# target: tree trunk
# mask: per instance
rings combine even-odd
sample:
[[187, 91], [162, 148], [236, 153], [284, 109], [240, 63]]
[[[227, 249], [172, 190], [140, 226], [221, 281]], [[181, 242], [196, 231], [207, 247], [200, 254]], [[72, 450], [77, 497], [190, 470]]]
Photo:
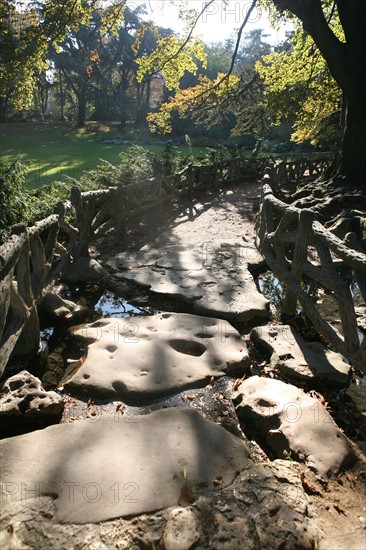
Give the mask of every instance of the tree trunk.
[[8, 102], [6, 97], [0, 97], [0, 124], [2, 124], [6, 123], [6, 114], [7, 106]]
[[137, 106], [136, 119], [135, 121], [137, 125], [142, 127], [146, 126], [146, 118], [149, 111], [150, 96], [151, 92], [150, 79], [145, 79], [138, 89], [137, 98]]
[[126, 98], [126, 84], [124, 81], [121, 83], [120, 90], [120, 125], [123, 129], [126, 125], [127, 119]]
[[64, 111], [64, 94], [62, 82], [62, 74], [60, 69], [59, 72], [59, 83], [60, 103], [60, 120], [63, 121], [65, 120]]
[[346, 122], [341, 150], [340, 161], [338, 169], [338, 173], [350, 177], [352, 181], [351, 184], [366, 183], [366, 107], [364, 102], [361, 101], [357, 104], [353, 104], [349, 101], [347, 107]]
[[85, 125], [86, 117], [86, 99], [84, 95], [85, 94], [82, 94], [78, 96], [78, 110], [77, 127], [82, 129]]

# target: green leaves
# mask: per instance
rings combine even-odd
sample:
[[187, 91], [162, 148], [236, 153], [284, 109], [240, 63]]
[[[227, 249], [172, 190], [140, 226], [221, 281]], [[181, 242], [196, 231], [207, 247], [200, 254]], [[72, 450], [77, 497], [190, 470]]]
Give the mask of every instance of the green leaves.
[[25, 176], [27, 169], [18, 158], [13, 162], [0, 162], [0, 245], [10, 236], [11, 226], [17, 223], [27, 221], [27, 213], [30, 196], [28, 192], [24, 191], [23, 187]]
[[34, 91], [39, 75], [49, 67], [47, 57], [50, 46], [54, 45], [56, 49], [59, 43], [63, 40], [68, 29], [76, 30], [83, 24], [88, 24], [94, 11], [97, 10], [104, 14], [103, 25], [114, 30], [123, 17], [126, 0], [117, 0], [107, 7], [97, 0], [39, 0], [35, 2], [18, 2], [14, 0], [2, 0], [0, 7], [0, 34], [2, 41], [0, 57], [0, 92], [1, 96], [10, 100], [16, 110], [29, 109], [31, 105]]

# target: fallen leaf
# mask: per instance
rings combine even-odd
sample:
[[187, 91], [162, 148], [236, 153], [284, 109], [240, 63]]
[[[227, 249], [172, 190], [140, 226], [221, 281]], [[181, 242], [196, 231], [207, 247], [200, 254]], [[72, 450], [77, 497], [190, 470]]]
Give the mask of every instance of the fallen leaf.
[[340, 514], [347, 515], [347, 513], [337, 504], [333, 504], [334, 509]]
[[352, 489], [354, 490], [356, 485], [356, 480], [353, 474], [349, 473], [346, 473], [346, 477], [348, 480]]
[[245, 379], [245, 376], [240, 379], [237, 379], [234, 384], [233, 389], [235, 390], [239, 389], [238, 388]]
[[309, 483], [306, 479], [305, 474], [304, 472], [301, 472], [300, 477], [302, 485], [306, 493], [307, 492], [309, 494], [317, 495], [321, 496], [322, 493], [315, 487]]
[[222, 483], [223, 482], [223, 478], [222, 476], [218, 476], [214, 479], [213, 480], [213, 484], [218, 485]]

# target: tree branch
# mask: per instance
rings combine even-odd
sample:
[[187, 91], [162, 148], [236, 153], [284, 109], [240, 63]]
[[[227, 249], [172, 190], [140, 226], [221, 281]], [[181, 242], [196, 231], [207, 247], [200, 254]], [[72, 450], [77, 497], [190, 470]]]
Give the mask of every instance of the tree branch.
[[190, 40], [192, 36], [194, 30], [199, 20], [202, 15], [212, 3], [213, 3], [217, 0], [210, 0], [207, 4], [206, 3], [200, 12], [197, 16], [187, 36], [176, 52], [166, 59], [162, 65], [151, 74], [151, 76], [158, 73], [171, 61], [178, 56], [181, 51], [183, 51], [186, 46]]
[[[214, 85], [209, 91], [212, 91], [218, 88], [223, 82], [228, 81], [231, 74], [234, 68], [236, 58], [240, 44], [242, 34], [252, 12], [257, 4], [257, 0], [252, 0], [252, 3], [250, 7], [244, 20], [239, 29], [235, 46], [231, 61], [230, 67], [227, 73], [216, 83]], [[205, 93], [207, 92], [202, 92]]]

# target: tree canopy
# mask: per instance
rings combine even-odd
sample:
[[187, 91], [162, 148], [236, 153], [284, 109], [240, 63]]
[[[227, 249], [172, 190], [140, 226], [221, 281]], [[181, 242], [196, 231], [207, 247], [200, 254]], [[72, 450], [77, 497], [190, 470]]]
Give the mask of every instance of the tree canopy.
[[[6, 102], [12, 102], [16, 109], [28, 108], [32, 98], [32, 94], [39, 76], [48, 66], [47, 55], [51, 45], [57, 46], [63, 39], [68, 29], [77, 30], [81, 24], [87, 24], [95, 11], [103, 11], [104, 19], [103, 24], [105, 28], [115, 29], [125, 10], [126, 0], [117, 0], [107, 5], [99, 0], [36, 0], [29, 2], [25, 0], [2, 0], [0, 7], [0, 36], [1, 40], [0, 67], [0, 106], [3, 112]], [[4, 119], [4, 111], [0, 116]]]
[[288, 47], [264, 56], [261, 60], [256, 63], [256, 69], [263, 82], [263, 96], [261, 100], [264, 109], [274, 124], [279, 125], [284, 118], [295, 118], [292, 139], [296, 142], [310, 141], [313, 145], [328, 146], [337, 143], [340, 129], [340, 118], [342, 103], [342, 94], [340, 88], [333, 78], [325, 61], [315, 46], [312, 38], [299, 27], [290, 37]]
[[[364, 99], [366, 95], [366, 59], [364, 53], [365, 48], [366, 12], [366, 2], [358, 0], [264, 0], [264, 4], [270, 7], [275, 7], [282, 16], [296, 17], [303, 29], [313, 40], [320, 53], [324, 59], [331, 74], [343, 93], [345, 116], [344, 132], [338, 169], [339, 174], [351, 177], [350, 182], [364, 182], [366, 177], [366, 108]], [[333, 23], [339, 18], [339, 26]]]
[[[111, 96], [116, 103], [118, 96], [121, 107], [121, 123], [126, 118], [123, 111], [127, 103], [127, 88], [133, 89], [139, 105], [139, 120], [156, 102], [150, 102], [152, 89], [164, 85], [165, 100], [159, 113], [150, 112], [149, 123], [158, 131], [171, 129], [170, 114], [175, 110], [181, 116], [194, 112], [197, 121], [209, 123], [231, 116], [236, 120], [234, 132], [260, 132], [270, 120], [276, 124], [284, 117], [295, 117], [293, 136], [294, 141], [310, 140], [314, 143], [327, 145], [340, 136], [341, 142], [338, 172], [360, 181], [364, 181], [366, 169], [366, 109], [364, 99], [366, 95], [366, 60], [364, 54], [364, 34], [366, 27], [366, 2], [355, 0], [251, 0], [241, 22], [236, 40], [222, 48], [223, 67], [216, 70], [207, 66], [207, 53], [204, 44], [195, 37], [192, 30], [203, 11], [208, 9], [214, 0], [201, 5], [197, 10], [181, 10], [179, 15], [186, 17], [186, 30], [180, 36], [173, 32], [161, 32], [151, 23], [139, 21], [124, 34], [121, 26], [126, 10], [126, 0], [40, 0], [28, 1], [4, 0], [1, 4], [0, 32], [2, 43], [0, 62], [0, 116], [2, 122], [6, 106], [11, 103], [18, 110], [29, 107], [34, 89], [47, 89], [47, 58], [52, 47], [57, 52], [59, 61], [73, 50], [74, 69], [59, 65], [61, 103], [67, 93], [74, 102], [73, 94], [82, 107], [86, 91], [95, 98], [96, 112], [102, 112], [101, 106]], [[258, 4], [268, 9], [274, 24], [290, 19], [295, 23], [294, 35], [278, 51], [270, 51], [262, 32], [251, 30], [251, 36], [244, 31], [251, 14]], [[98, 37], [99, 45], [83, 41], [76, 43], [81, 32]], [[107, 93], [100, 93], [101, 85], [108, 89]], [[83, 73], [83, 84], [77, 81]], [[244, 52], [251, 42], [251, 50]], [[187, 79], [189, 72], [195, 76]]]
[[[281, 95], [284, 91], [291, 90], [291, 100], [285, 109], [292, 103], [292, 107], [302, 120], [295, 132], [295, 139], [301, 139], [305, 136], [316, 135], [318, 131], [310, 121], [316, 116], [321, 122], [340, 108], [340, 98], [342, 94], [344, 115], [343, 136], [338, 172], [364, 182], [366, 175], [366, 109], [364, 99], [366, 95], [366, 60], [364, 54], [364, 35], [366, 28], [366, 3], [358, 0], [338, 0], [334, 2], [330, 0], [253, 0], [239, 30], [237, 46], [234, 50], [234, 58], [238, 51], [240, 38], [251, 11], [259, 3], [270, 10], [273, 21], [280, 22], [289, 18], [295, 20], [298, 28], [295, 34], [296, 45], [289, 56], [266, 58], [273, 70], [258, 68], [263, 77], [272, 87], [273, 106], [277, 103], [278, 108], [282, 108], [284, 99], [288, 94]], [[233, 61], [226, 77], [219, 81], [205, 82], [201, 83], [201, 87], [206, 85], [205, 93], [198, 89], [198, 95], [206, 101], [209, 87], [217, 94], [222, 83], [226, 80], [229, 100], [232, 90], [230, 75], [234, 65]], [[172, 58], [172, 53], [161, 52], [161, 56], [154, 59], [154, 70], [159, 70], [159, 66], [166, 68]], [[274, 75], [279, 67], [284, 78], [282, 82]], [[296, 83], [294, 79], [294, 65], [299, 73]], [[184, 93], [195, 107], [197, 96], [193, 99]], [[163, 107], [164, 118], [169, 107]], [[144, 59], [144, 66], [149, 68], [149, 62]], [[319, 98], [324, 103], [320, 111]], [[188, 36], [182, 44], [190, 43]], [[306, 100], [301, 99], [301, 94], [306, 95]], [[333, 78], [339, 88], [339, 92], [332, 79]]]

